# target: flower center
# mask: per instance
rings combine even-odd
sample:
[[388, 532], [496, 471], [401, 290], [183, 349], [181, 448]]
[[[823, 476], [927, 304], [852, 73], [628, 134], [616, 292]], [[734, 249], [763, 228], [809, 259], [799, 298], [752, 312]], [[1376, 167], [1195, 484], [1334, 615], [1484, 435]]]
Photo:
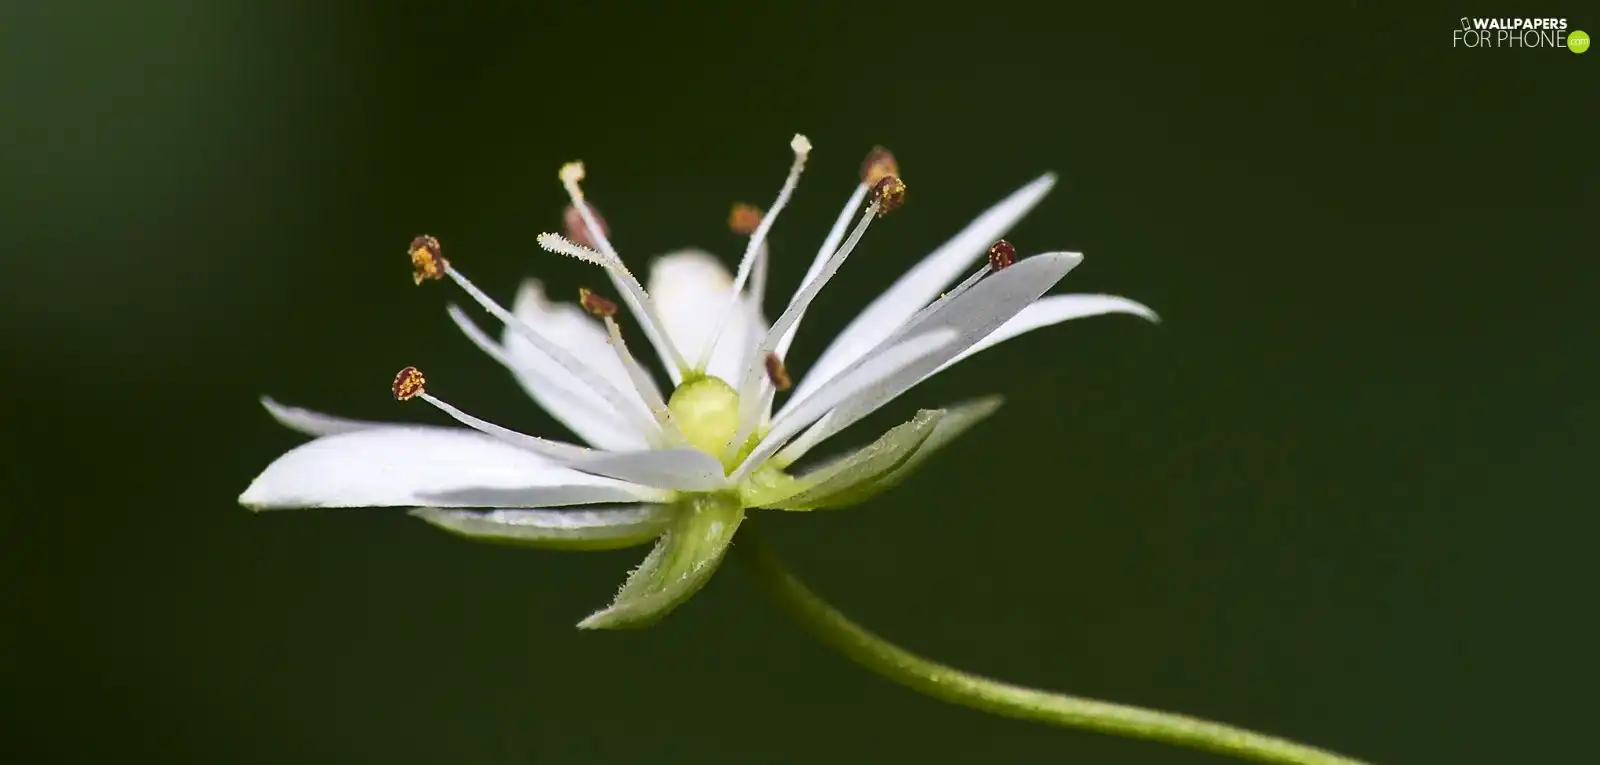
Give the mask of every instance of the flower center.
[[669, 410], [689, 444], [698, 449], [719, 456], [740, 427], [739, 395], [726, 383], [717, 377], [706, 375], [685, 380], [672, 394], [668, 403]]

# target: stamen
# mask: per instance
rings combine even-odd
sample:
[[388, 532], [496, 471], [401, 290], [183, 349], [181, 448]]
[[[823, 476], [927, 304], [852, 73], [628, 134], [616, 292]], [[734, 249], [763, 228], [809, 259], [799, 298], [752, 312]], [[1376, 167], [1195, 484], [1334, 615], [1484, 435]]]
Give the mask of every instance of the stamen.
[[904, 203], [906, 194], [906, 185], [898, 176], [886, 175], [878, 180], [872, 187], [873, 200], [878, 207], [878, 216], [881, 217], [896, 210]]
[[1000, 239], [995, 242], [988, 251], [986, 264], [947, 292], [941, 293], [937, 299], [913, 314], [884, 342], [888, 343], [917, 327], [925, 317], [959, 296], [986, 277], [1013, 265], [1017, 259], [1015, 247], [1008, 240]]
[[586, 288], [579, 288], [579, 303], [588, 314], [603, 319], [608, 332], [608, 342], [612, 346], [635, 388], [655, 419], [657, 427], [674, 443], [680, 443], [684, 440], [665, 402], [651, 377], [633, 357], [621, 335], [620, 327], [614, 319], [618, 306], [612, 301]]
[[555, 459], [566, 460], [589, 455], [592, 450], [574, 445], [551, 441], [519, 433], [469, 415], [426, 392], [424, 376], [415, 366], [404, 367], [397, 375], [392, 386], [395, 398], [402, 401], [419, 398], [431, 404], [463, 424], [491, 436]]
[[666, 403], [651, 377], [633, 357], [621, 335], [620, 327], [613, 318], [618, 309], [614, 302], [586, 288], [579, 288], [579, 303], [587, 313], [604, 321], [608, 334], [608, 342], [613, 348], [640, 397], [655, 418], [656, 424], [670, 439], [681, 442], [682, 436], [671, 415]]
[[648, 339], [657, 350], [674, 384], [680, 382], [688, 369], [685, 359], [665, 330], [665, 325], [644, 288], [627, 268], [608, 239], [606, 227], [589, 205], [579, 184], [587, 176], [582, 162], [571, 162], [562, 167], [559, 174], [564, 188], [568, 193], [573, 207], [581, 218], [590, 240], [606, 258], [608, 262], [602, 262], [613, 284], [635, 314]]
[[767, 355], [774, 352], [779, 339], [805, 310], [858, 244], [868, 227], [880, 214], [880, 201], [875, 199], [867, 207], [856, 226], [844, 243], [826, 262], [816, 278], [806, 283], [793, 297], [783, 313], [768, 331], [741, 380], [738, 390], [741, 409], [740, 427], [727, 448], [729, 453], [725, 456], [730, 458], [738, 445], [743, 444], [763, 416], [761, 406], [765, 399], [760, 388], [764, 381], [762, 373]]
[[[603, 319], [608, 333], [608, 342], [612, 346], [640, 397], [645, 403], [655, 421], [657, 427], [664, 436], [667, 445], [676, 446], [686, 443], [685, 437], [676, 423], [666, 402], [647, 371], [642, 368], [630, 352], [621, 334], [620, 327], [612, 316], [616, 306], [605, 300], [613, 309], [611, 314], [603, 313], [595, 314]], [[599, 297], [589, 293], [590, 298]]]
[[[800, 284], [801, 289], [816, 278], [825, 265], [829, 257], [844, 239], [856, 210], [860, 209], [871, 187], [863, 183], [857, 186], [839, 213], [834, 224], [816, 254]], [[775, 349], [780, 356], [786, 356], [797, 332], [800, 316], [783, 335]]]
[[[586, 417], [611, 418], [613, 405], [608, 399], [602, 399], [604, 406], [583, 395], [590, 392], [581, 380], [573, 382], [564, 377], [551, 375], [537, 367], [511, 357], [497, 340], [492, 339], [468, 317], [463, 309], [451, 303], [446, 310], [451, 319], [477, 348], [520, 378], [535, 380], [537, 385], [546, 391], [546, 395], [559, 398], [563, 409], [582, 409]], [[575, 390], [575, 386], [583, 386], [582, 390]]]
[[[756, 254], [744, 295], [751, 301], [755, 312], [760, 315], [765, 292], [768, 268], [768, 248], [764, 241]], [[759, 207], [743, 203], [735, 203], [730, 213], [729, 226], [734, 233], [748, 237], [759, 225], [763, 214]]]
[[767, 355], [765, 363], [768, 380], [777, 391], [787, 391], [792, 385], [792, 381], [785, 366], [779, 356], [775, 352]]
[[585, 447], [548, 440], [525, 434], [503, 427], [466, 413], [429, 393], [423, 392], [416, 395], [463, 425], [495, 438], [558, 461], [566, 462], [590, 456], [596, 452]]
[[[878, 182], [887, 176], [900, 176], [899, 166], [892, 153], [882, 146], [874, 146], [862, 162], [860, 173], [860, 182], [837, 217], [833, 226], [816, 254], [801, 283], [802, 287], [812, 281], [821, 271], [830, 255], [838, 246], [848, 229], [851, 217]], [[783, 335], [775, 349], [780, 356], [786, 356], [796, 335], [802, 313]]]
[[874, 146], [863, 161], [860, 174], [862, 183], [868, 187], [873, 187], [883, 178], [889, 176], [899, 177], [900, 173], [896, 159], [890, 151], [881, 146]]
[[949, 291], [940, 294], [939, 298], [915, 313], [905, 322], [895, 336], [901, 336], [907, 331], [917, 326], [923, 318], [962, 294], [987, 276], [1009, 267], [1017, 261], [1016, 248], [1007, 240], [1001, 239], [992, 244], [988, 252], [986, 265], [980, 268]]
[[962, 294], [995, 271], [986, 264], [954, 287], [943, 293], [935, 300], [915, 313], [904, 322], [889, 336], [876, 347], [884, 347], [918, 326], [928, 316]]
[[647, 487], [696, 491], [720, 490], [728, 486], [720, 466], [703, 453], [684, 449], [661, 450], [607, 451], [527, 435], [473, 416], [426, 392], [417, 392], [415, 396], [422, 399], [463, 425], [515, 447], [541, 455], [560, 465], [594, 475], [607, 477]]
[[426, 280], [437, 280], [442, 278], [449, 264], [443, 257], [439, 241], [432, 236], [420, 235], [413, 239], [408, 249], [412, 262], [414, 283], [419, 285]]
[[[595, 241], [589, 236], [586, 224], [581, 213], [576, 206], [570, 204], [564, 209], [563, 216], [564, 232], [567, 238], [585, 247], [592, 249], [596, 247]], [[603, 216], [591, 206], [591, 211], [599, 225], [602, 235], [609, 236], [609, 229]]]
[[743, 236], [751, 236], [762, 221], [763, 214], [759, 207], [745, 203], [735, 203], [732, 207], [729, 220], [729, 228], [736, 234]]
[[425, 392], [425, 379], [422, 373], [415, 366], [407, 366], [398, 372], [392, 384], [392, 392], [397, 401], [407, 401]]
[[617, 309], [616, 303], [585, 288], [579, 288], [579, 304], [587, 313], [598, 318], [609, 319], [615, 316]]
[[766, 287], [768, 267], [768, 248], [764, 243], [762, 248], [758, 251], [746, 291], [746, 296], [752, 301], [756, 314], [761, 312]]
[[1000, 239], [993, 244], [988, 252], [988, 266], [993, 271], [1000, 271], [1016, 262], [1016, 249], [1010, 242], [1004, 239]]
[[994, 243], [989, 250], [987, 263], [954, 287], [946, 292], [941, 293], [938, 298], [917, 311], [870, 351], [865, 355], [868, 356], [882, 349], [891, 347], [912, 331], [918, 328], [926, 318], [936, 312], [990, 275], [1006, 268], [1015, 263], [1016, 255], [1015, 247], [1008, 240], [1002, 239]]
[[586, 386], [604, 398], [622, 416], [628, 418], [645, 434], [657, 434], [656, 423], [629, 403], [624, 393], [585, 363], [502, 307], [457, 270], [446, 263], [442, 272], [449, 277], [483, 308], [525, 339], [537, 349], [573, 374]]
[[757, 255], [779, 214], [787, 204], [797, 185], [812, 146], [804, 135], [796, 134], [790, 142], [794, 157], [789, 172], [769, 212], [761, 217], [750, 238], [735, 275], [728, 305], [705, 346], [701, 350], [696, 369], [704, 369], [709, 362], [713, 352], [720, 339], [739, 300]]

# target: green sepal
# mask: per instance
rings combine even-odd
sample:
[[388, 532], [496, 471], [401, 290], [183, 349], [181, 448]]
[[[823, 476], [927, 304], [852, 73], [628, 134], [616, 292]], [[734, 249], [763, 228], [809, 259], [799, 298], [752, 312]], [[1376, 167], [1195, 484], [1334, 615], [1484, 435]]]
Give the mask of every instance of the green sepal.
[[756, 507], [790, 510], [804, 510], [847, 507], [865, 498], [862, 492], [893, 472], [914, 455], [933, 433], [946, 414], [943, 410], [921, 410], [909, 421], [891, 429], [870, 444], [829, 462], [801, 476], [774, 492], [747, 492], [747, 501]]
[[[801, 497], [797, 491], [774, 502], [766, 497], [760, 507], [781, 507], [787, 509], [841, 508], [861, 503], [897, 486], [920, 468], [923, 462], [940, 449], [995, 412], [1004, 401], [1001, 396], [990, 396], [960, 403], [943, 410], [936, 410], [941, 415], [910, 454], [883, 471], [853, 485], [838, 490], [826, 497]], [[887, 440], [898, 430], [912, 426], [917, 422], [916, 418], [890, 431], [872, 445], [832, 462], [795, 481], [805, 485], [811, 476], [819, 476], [825, 471], [836, 470]], [[908, 438], [909, 432], [898, 437]], [[791, 504], [798, 501], [809, 504]]]
[[646, 627], [658, 621], [697, 592], [715, 571], [744, 516], [744, 506], [733, 493], [689, 494], [675, 506], [673, 517], [644, 561], [631, 573], [610, 606], [589, 616], [577, 625], [582, 629], [622, 629]]
[[617, 507], [582, 507], [558, 510], [540, 509], [507, 509], [484, 511], [436, 508], [418, 508], [409, 513], [452, 534], [476, 541], [532, 548], [577, 551], [610, 550], [642, 545], [658, 537], [667, 526], [674, 510], [665, 504]]
[[929, 436], [912, 456], [871, 486], [867, 495], [856, 500], [860, 501], [897, 486], [921, 467], [922, 463], [939, 450], [994, 413], [1003, 403], [1003, 396], [994, 395], [955, 404], [943, 410], [945, 414]]

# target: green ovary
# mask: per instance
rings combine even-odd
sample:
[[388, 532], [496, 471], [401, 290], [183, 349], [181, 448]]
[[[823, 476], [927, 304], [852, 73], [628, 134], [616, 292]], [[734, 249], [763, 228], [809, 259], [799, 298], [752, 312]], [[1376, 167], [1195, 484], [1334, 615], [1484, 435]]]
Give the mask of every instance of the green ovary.
[[671, 395], [668, 407], [676, 423], [693, 447], [719, 457], [738, 429], [740, 413], [738, 395], [727, 383], [713, 376], [701, 376], [684, 381]]
[[[727, 443], [737, 434], [740, 417], [738, 394], [724, 381], [714, 376], [703, 375], [685, 380], [671, 395], [668, 406], [675, 422], [692, 447], [721, 458]], [[771, 485], [793, 480], [777, 467], [768, 464], [760, 467], [750, 476], [750, 482], [759, 485]], [[723, 460], [725, 469], [731, 471], [758, 444], [763, 433], [757, 428], [732, 458]]]

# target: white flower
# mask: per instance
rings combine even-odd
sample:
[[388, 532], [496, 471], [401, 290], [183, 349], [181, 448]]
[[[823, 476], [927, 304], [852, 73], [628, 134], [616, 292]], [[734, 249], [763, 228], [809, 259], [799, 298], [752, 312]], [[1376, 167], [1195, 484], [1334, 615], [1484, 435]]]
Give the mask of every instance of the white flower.
[[[811, 145], [796, 135], [791, 171], [770, 211], [758, 219], [745, 209], [735, 227], [753, 230], [736, 274], [731, 276], [712, 255], [690, 249], [654, 261], [647, 291], [623, 265], [580, 187], [583, 166], [570, 163], [560, 174], [572, 200], [567, 237], [540, 235], [541, 246], [600, 265], [641, 325], [670, 377], [671, 393], [665, 396], [622, 338], [611, 302], [586, 291], [577, 305], [547, 301], [539, 282], [527, 281], [508, 312], [449, 265], [432, 237], [419, 237], [410, 248], [418, 282], [449, 277], [505, 327], [497, 342], [453, 305], [448, 313], [473, 343], [504, 365], [539, 404], [590, 445], [583, 446], [516, 433], [460, 411], [426, 391], [421, 373], [409, 367], [394, 381], [396, 398], [423, 398], [467, 428], [380, 423], [341, 419], [262, 400], [276, 420], [317, 438], [277, 458], [245, 491], [239, 501], [252, 509], [406, 506], [424, 520], [467, 537], [551, 548], [606, 549], [656, 542], [654, 549], [623, 586], [614, 603], [579, 624], [591, 628], [640, 626], [658, 619], [698, 590], [715, 569], [748, 508], [804, 510], [848, 506], [899, 482], [929, 454], [996, 409], [996, 397], [918, 414], [873, 442], [794, 477], [788, 469], [814, 446], [961, 359], [1032, 329], [1095, 314], [1128, 313], [1156, 320], [1151, 309], [1125, 298], [1103, 295], [1042, 295], [1082, 260], [1077, 252], [1049, 252], [1019, 260], [1001, 236], [1043, 198], [1056, 179], [1044, 174], [988, 210], [893, 283], [838, 335], [774, 413], [774, 395], [789, 382], [783, 359], [806, 309], [880, 216], [898, 206], [906, 193], [891, 155], [876, 148], [863, 167], [862, 177], [793, 297], [770, 325], [762, 313], [768, 232], [796, 185]], [[970, 276], [951, 287], [986, 251], [990, 258]]]

